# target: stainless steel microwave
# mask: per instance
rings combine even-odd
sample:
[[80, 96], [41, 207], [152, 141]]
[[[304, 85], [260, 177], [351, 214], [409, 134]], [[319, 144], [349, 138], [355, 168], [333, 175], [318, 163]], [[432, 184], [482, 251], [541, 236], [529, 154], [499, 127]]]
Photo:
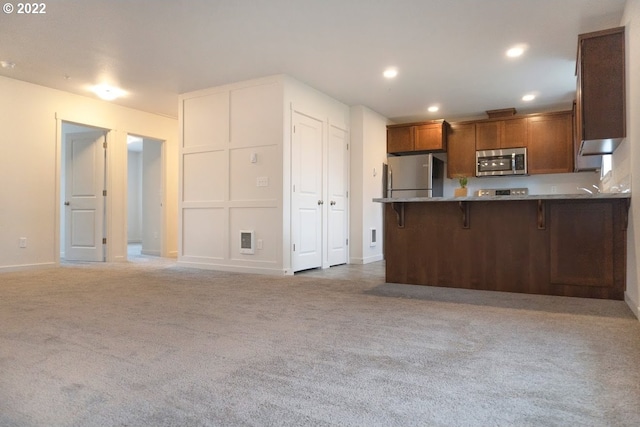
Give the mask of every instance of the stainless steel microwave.
[[522, 148], [513, 148], [476, 151], [476, 176], [493, 176], [516, 175], [527, 175], [527, 148]]

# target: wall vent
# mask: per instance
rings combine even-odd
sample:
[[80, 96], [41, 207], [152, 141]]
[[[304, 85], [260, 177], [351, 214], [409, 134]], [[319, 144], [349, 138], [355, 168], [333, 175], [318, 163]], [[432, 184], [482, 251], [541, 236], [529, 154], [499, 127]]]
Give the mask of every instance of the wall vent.
[[377, 245], [377, 230], [374, 228], [370, 228], [370, 246], [373, 247]]
[[240, 230], [240, 254], [254, 254], [255, 252], [254, 231]]

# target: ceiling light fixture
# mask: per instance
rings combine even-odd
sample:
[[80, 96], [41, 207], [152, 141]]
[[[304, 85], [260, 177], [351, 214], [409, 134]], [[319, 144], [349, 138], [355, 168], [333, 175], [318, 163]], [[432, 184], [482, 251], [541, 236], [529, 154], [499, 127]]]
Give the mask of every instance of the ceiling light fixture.
[[388, 68], [383, 72], [383, 76], [388, 79], [394, 78], [396, 77], [398, 73], [397, 69], [393, 68]]
[[522, 97], [522, 100], [526, 102], [534, 100], [536, 96], [533, 94], [527, 94]]
[[520, 44], [521, 45], [516, 45], [510, 48], [506, 51], [506, 55], [511, 58], [516, 58], [521, 56], [524, 52], [526, 48], [526, 45]]
[[439, 111], [439, 107], [435, 105], [428, 107], [428, 111], [434, 113], [432, 112], [436, 112]]
[[1, 61], [0, 62], [0, 66], [5, 69], [14, 69], [16, 64], [14, 62], [8, 61], [3, 61], [5, 60]]
[[99, 97], [104, 100], [110, 101], [125, 95], [125, 91], [119, 88], [107, 85], [108, 84], [102, 84], [91, 87], [91, 90]]

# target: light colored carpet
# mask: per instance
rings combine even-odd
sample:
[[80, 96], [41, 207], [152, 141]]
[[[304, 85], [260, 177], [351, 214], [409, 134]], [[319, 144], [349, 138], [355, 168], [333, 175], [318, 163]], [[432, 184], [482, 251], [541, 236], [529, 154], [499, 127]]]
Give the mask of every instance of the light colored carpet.
[[0, 274], [0, 426], [255, 426], [296, 425], [419, 426], [640, 426], [640, 324], [623, 302], [384, 284], [384, 264], [340, 267], [283, 278], [196, 270], [176, 266], [173, 261], [139, 256], [130, 264], [67, 264], [57, 269]]

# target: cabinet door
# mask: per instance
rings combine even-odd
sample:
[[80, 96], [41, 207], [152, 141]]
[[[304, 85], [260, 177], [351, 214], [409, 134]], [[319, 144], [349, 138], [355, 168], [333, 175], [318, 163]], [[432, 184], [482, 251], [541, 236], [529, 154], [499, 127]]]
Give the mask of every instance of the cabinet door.
[[530, 174], [559, 173], [573, 172], [572, 116], [570, 112], [560, 114], [551, 114], [528, 118], [528, 170]]
[[415, 142], [414, 149], [417, 151], [444, 151], [446, 148], [446, 130], [443, 124], [439, 123], [437, 124], [431, 124], [414, 126], [414, 132]]
[[500, 121], [489, 121], [487, 122], [478, 122], [476, 125], [476, 150], [483, 150], [500, 149]]
[[579, 97], [579, 102], [581, 131], [583, 140], [594, 140], [614, 138], [622, 138], [626, 136], [625, 111], [625, 50], [624, 27], [579, 35], [579, 80], [581, 93]]
[[475, 158], [476, 136], [476, 124], [471, 123], [469, 124], [452, 124], [448, 131], [447, 142], [447, 174], [448, 178], [456, 178], [462, 176], [470, 177], [475, 176]]
[[391, 127], [387, 128], [387, 153], [399, 153], [413, 151], [414, 147], [413, 128], [410, 126], [406, 126], [402, 127]]
[[558, 202], [550, 204], [550, 280], [552, 284], [606, 287], [613, 287], [615, 282], [614, 277], [615, 252], [613, 246], [614, 239], [613, 216], [613, 204], [607, 202], [586, 204], [582, 203], [567, 203]]
[[525, 118], [518, 119], [506, 120], [502, 122], [502, 128], [500, 134], [500, 148], [510, 148], [527, 147], [527, 119]]

